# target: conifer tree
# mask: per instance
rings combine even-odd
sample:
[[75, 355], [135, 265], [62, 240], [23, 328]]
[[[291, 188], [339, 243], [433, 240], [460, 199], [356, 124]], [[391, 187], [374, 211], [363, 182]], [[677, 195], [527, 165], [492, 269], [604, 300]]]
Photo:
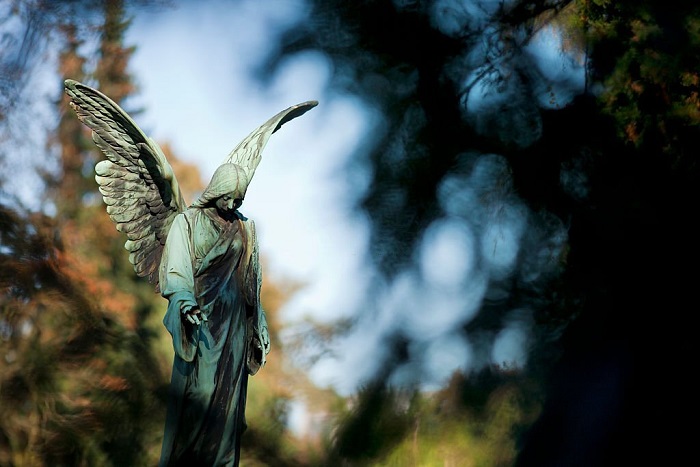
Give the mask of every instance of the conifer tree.
[[[158, 457], [162, 430], [167, 376], [155, 351], [154, 313], [158, 298], [150, 286], [137, 279], [124, 253], [123, 242], [106, 215], [93, 180], [93, 168], [98, 156], [90, 137], [70, 109], [59, 99], [60, 120], [52, 143], [58, 147], [60, 172], [47, 179], [47, 192], [56, 206], [56, 218], [2, 206], [0, 217], [3, 271], [0, 326], [3, 330], [1, 383], [0, 462], [4, 465], [153, 465]], [[123, 7], [106, 1], [98, 70], [106, 70], [101, 83], [108, 87], [110, 78], [122, 86], [131, 81], [126, 72], [129, 52], [119, 46], [124, 37]], [[75, 16], [60, 26], [66, 44], [59, 61], [61, 79], [86, 79], [85, 60], [78, 52], [82, 40], [75, 23], [84, 19]]]

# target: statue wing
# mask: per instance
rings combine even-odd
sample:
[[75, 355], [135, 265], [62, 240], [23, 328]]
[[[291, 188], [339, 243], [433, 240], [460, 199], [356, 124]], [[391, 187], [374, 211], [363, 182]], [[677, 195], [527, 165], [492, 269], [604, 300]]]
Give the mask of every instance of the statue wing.
[[233, 163], [242, 167], [246, 172], [249, 182], [252, 177], [262, 157], [262, 151], [270, 137], [274, 133], [285, 123], [304, 114], [309, 110], [318, 105], [318, 101], [308, 101], [290, 107], [280, 112], [271, 118], [251, 133], [234, 148], [224, 161], [224, 163]]
[[158, 288], [158, 270], [168, 231], [176, 215], [187, 209], [174, 174], [160, 147], [150, 138], [145, 135], [131, 118], [114, 102], [99, 91], [73, 80], [65, 80], [65, 92], [70, 98], [70, 105], [75, 111], [80, 121], [91, 129], [93, 140], [107, 158], [95, 164], [96, 180], [105, 203], [107, 212], [119, 231], [125, 233], [128, 239], [124, 247], [130, 252], [129, 258], [138, 276], [146, 278]]

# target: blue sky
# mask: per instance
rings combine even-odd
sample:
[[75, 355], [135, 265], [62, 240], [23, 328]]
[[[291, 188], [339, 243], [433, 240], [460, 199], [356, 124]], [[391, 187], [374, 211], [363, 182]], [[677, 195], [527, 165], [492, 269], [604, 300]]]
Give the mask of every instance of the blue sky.
[[269, 277], [273, 280], [289, 279], [306, 284], [284, 310], [284, 316], [292, 321], [311, 314], [315, 319], [330, 320], [352, 311], [354, 299], [362, 286], [359, 278], [353, 291], [346, 290], [348, 277], [362, 278], [367, 237], [366, 223], [359, 213], [350, 212], [360, 191], [349, 185], [342, 168], [366, 129], [362, 110], [353, 100], [330, 93], [327, 88], [329, 65], [318, 55], [306, 54], [285, 65], [269, 87], [263, 88], [252, 75], [252, 70], [263, 58], [282, 30], [300, 20], [304, 11], [301, 2], [237, 2], [208, 1], [198, 3], [186, 2], [175, 8], [137, 14], [125, 42], [139, 45], [129, 66], [140, 88], [135, 107], [143, 106], [146, 111], [138, 116], [138, 124], [156, 140], [169, 143], [180, 158], [198, 164], [206, 181], [236, 144], [267, 119], [288, 106], [308, 100], [319, 100], [319, 106], [285, 126], [269, 140], [241, 210], [256, 223]]
[[[126, 42], [138, 46], [129, 65], [140, 90], [134, 106], [146, 109], [136, 120], [147, 134], [160, 142], [168, 142], [179, 157], [198, 165], [206, 181], [238, 142], [274, 114], [294, 104], [309, 100], [319, 100], [319, 105], [301, 117], [287, 124], [272, 136], [263, 153], [263, 158], [248, 189], [241, 211], [256, 222], [262, 255], [265, 261], [264, 280], [281, 281], [290, 280], [304, 285], [281, 310], [284, 321], [295, 322], [309, 316], [318, 321], [329, 321], [352, 314], [358, 306], [370, 277], [366, 257], [368, 230], [366, 220], [353, 206], [363, 187], [351, 185], [343, 166], [368, 128], [365, 112], [355, 101], [328, 91], [329, 65], [320, 55], [305, 54], [284, 65], [268, 87], [262, 87], [251, 73], [283, 30], [303, 18], [303, 2], [256, 2], [248, 0], [240, 2], [206, 1], [180, 3], [177, 8], [137, 14], [127, 33]], [[304, 400], [297, 400], [292, 403], [290, 421], [292, 428], [299, 430], [305, 425], [306, 413]], [[337, 372], [321, 372], [318, 382], [329, 385], [337, 383]]]

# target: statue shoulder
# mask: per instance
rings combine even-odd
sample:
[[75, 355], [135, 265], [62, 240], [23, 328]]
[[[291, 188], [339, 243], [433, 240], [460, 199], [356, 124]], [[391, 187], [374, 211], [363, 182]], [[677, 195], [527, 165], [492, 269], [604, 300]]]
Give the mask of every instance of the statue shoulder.
[[174, 219], [173, 224], [174, 226], [177, 225], [181, 227], [189, 228], [194, 218], [197, 214], [197, 208], [187, 208], [186, 210], [179, 213], [177, 215]]
[[197, 217], [201, 214], [201, 210], [194, 208], [187, 208], [186, 210], [179, 213], [175, 216], [168, 232], [168, 238], [175, 229], [183, 233], [181, 234], [189, 235], [193, 232], [194, 226], [198, 224]]

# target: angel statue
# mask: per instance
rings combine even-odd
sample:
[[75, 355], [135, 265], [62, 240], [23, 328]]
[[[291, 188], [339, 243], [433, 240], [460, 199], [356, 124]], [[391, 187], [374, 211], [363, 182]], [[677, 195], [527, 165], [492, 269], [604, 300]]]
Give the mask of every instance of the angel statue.
[[169, 303], [163, 322], [171, 335], [175, 352], [160, 462], [160, 466], [238, 466], [241, 436], [246, 427], [245, 414], [248, 375], [253, 375], [265, 364], [270, 344], [265, 314], [260, 303], [261, 271], [254, 223], [239, 212], [248, 186], [261, 159], [261, 153], [271, 135], [283, 125], [317, 105], [315, 100], [290, 107], [274, 116], [246, 137], [225, 159], [197, 201], [187, 207], [172, 169], [160, 147], [113, 101], [97, 90], [73, 80], [65, 80], [65, 90], [80, 121], [92, 130], [92, 138], [107, 158], [95, 164], [96, 179], [108, 213], [117, 230], [127, 235], [125, 246], [137, 274], [148, 279]]

